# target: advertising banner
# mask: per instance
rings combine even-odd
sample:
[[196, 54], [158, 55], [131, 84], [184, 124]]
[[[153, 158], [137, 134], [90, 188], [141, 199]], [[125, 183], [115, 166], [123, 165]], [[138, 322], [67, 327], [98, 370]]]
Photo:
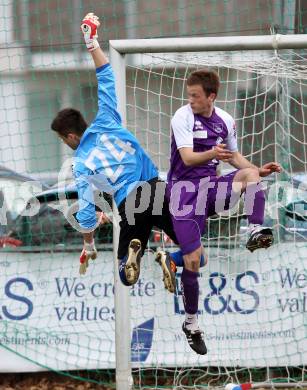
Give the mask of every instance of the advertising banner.
[[[199, 323], [204, 332], [208, 351], [207, 356], [199, 356], [190, 349], [181, 328], [184, 316], [180, 284], [181, 269], [177, 273], [177, 294], [171, 294], [164, 289], [161, 270], [152, 253], [146, 253], [142, 261], [142, 269], [139, 281], [130, 289], [132, 334], [121, 335], [131, 338], [131, 357], [134, 366], [204, 366], [208, 365], [253, 367], [262, 366], [299, 366], [307, 363], [306, 323], [307, 301], [307, 247], [302, 243], [276, 245], [267, 250], [259, 250], [251, 254], [244, 248], [235, 249], [213, 248], [209, 250], [209, 264], [201, 269], [199, 309]], [[0, 316], [1, 372], [37, 371], [47, 369], [62, 370], [115, 368], [115, 327], [113, 253], [100, 251], [97, 260], [91, 262], [86, 275], [80, 276], [78, 272], [79, 252], [46, 252], [34, 253], [2, 252], [0, 260], [0, 283], [1, 293]]]

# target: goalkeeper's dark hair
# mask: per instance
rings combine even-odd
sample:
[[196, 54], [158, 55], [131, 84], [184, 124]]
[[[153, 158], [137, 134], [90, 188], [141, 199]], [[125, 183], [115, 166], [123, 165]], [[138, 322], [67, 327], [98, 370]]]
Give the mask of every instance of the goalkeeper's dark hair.
[[55, 131], [66, 138], [69, 133], [73, 133], [81, 137], [88, 126], [80, 111], [73, 108], [66, 108], [60, 111], [59, 111], [57, 115], [52, 122], [51, 129]]
[[201, 85], [207, 97], [212, 93], [213, 93], [217, 95], [219, 90], [220, 85], [220, 81], [219, 76], [215, 71], [207, 69], [201, 69], [203, 70], [198, 70], [193, 72], [188, 76], [187, 83], [188, 86], [197, 85]]

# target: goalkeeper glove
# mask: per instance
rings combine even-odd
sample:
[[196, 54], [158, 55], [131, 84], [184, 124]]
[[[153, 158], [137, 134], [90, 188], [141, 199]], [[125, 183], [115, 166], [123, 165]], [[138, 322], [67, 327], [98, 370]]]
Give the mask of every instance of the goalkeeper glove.
[[84, 18], [82, 21], [81, 28], [88, 51], [92, 51], [100, 47], [97, 39], [98, 39], [97, 29], [100, 25], [99, 18], [95, 15], [92, 13], [88, 13]]
[[97, 257], [97, 251], [96, 249], [94, 240], [90, 243], [88, 243], [84, 242], [84, 246], [80, 256], [80, 266], [79, 271], [80, 275], [82, 275], [86, 273], [86, 270], [88, 266], [89, 259], [95, 260]]

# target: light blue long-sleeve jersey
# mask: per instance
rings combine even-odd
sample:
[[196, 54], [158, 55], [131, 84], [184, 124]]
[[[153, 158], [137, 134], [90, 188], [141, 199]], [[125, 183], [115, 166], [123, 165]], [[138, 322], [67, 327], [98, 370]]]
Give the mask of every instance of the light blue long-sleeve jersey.
[[93, 189], [95, 188], [113, 195], [118, 207], [121, 203], [139, 182], [146, 181], [159, 176], [157, 169], [137, 140], [128, 130], [123, 127], [120, 115], [117, 111], [117, 103], [113, 71], [109, 63], [95, 70], [98, 82], [98, 111], [97, 116], [81, 137], [80, 143], [75, 152], [73, 171], [77, 186], [79, 202], [79, 211], [76, 216], [82, 228], [89, 229], [93, 228], [96, 223], [95, 205], [93, 199]]

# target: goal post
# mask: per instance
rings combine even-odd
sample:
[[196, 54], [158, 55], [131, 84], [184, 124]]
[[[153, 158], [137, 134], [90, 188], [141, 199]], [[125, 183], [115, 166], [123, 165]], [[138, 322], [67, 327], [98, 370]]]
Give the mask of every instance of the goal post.
[[117, 51], [121, 54], [156, 53], [174, 52], [221, 51], [248, 50], [267, 50], [290, 49], [302, 49], [306, 48], [306, 34], [285, 35], [279, 34], [273, 34], [271, 35], [242, 36], [208, 37], [195, 37], [173, 38], [141, 39], [117, 40], [110, 40], [109, 44], [111, 49]]
[[[258, 85], [266, 85], [267, 81], [264, 77], [275, 77], [274, 92], [278, 98], [278, 92], [281, 87], [279, 82], [279, 78], [290, 77], [294, 80], [301, 78], [306, 81], [301, 84], [296, 84], [300, 91], [302, 112], [299, 115], [299, 120], [295, 119], [295, 121], [300, 122], [304, 131], [306, 124], [304, 104], [306, 104], [303, 98], [307, 83], [306, 59], [304, 55], [298, 55], [299, 60], [297, 63], [293, 62], [291, 69], [292, 74], [288, 73], [290, 68], [287, 63], [292, 61], [291, 54], [284, 63], [282, 60], [273, 64], [267, 63], [262, 63], [261, 55], [253, 66], [248, 65], [252, 61], [250, 57], [256, 58], [258, 56], [249, 56], [250, 51], [273, 51], [278, 58], [279, 51], [290, 51], [307, 49], [307, 35], [303, 34], [299, 35], [287, 35], [276, 34], [272, 35], [246, 36], [210, 37], [162, 38], [160, 39], [145, 39], [111, 40], [109, 43], [110, 60], [115, 74], [116, 84], [116, 90], [118, 98], [118, 107], [124, 123], [127, 123], [127, 114], [126, 109], [128, 102], [126, 94], [126, 88], [133, 89], [131, 94], [135, 96], [138, 92], [138, 88], [142, 92], [149, 94], [151, 90], [138, 87], [136, 77], [135, 75], [134, 85], [126, 86], [126, 70], [128, 66], [137, 71], [157, 72], [160, 84], [160, 90], [152, 92], [164, 97], [161, 86], [164, 81], [163, 76], [171, 69], [179, 64], [181, 68], [186, 66], [187, 71], [183, 70], [182, 85], [184, 85], [188, 70], [193, 68], [202, 66], [220, 68], [224, 67], [224, 60], [229, 61], [223, 70], [227, 73], [232, 66], [237, 73], [239, 78], [242, 72], [260, 74], [256, 77], [245, 78], [239, 79], [240, 83], [246, 82], [247, 87], [245, 96], [239, 97], [235, 85], [235, 81], [229, 81], [229, 87], [236, 91], [237, 96], [228, 100], [223, 98], [223, 103], [227, 106], [228, 102], [232, 105], [236, 105], [238, 101], [246, 99], [249, 92], [250, 84], [262, 94], [261, 89]], [[281, 121], [278, 115], [285, 115], [282, 105], [290, 106], [292, 104], [296, 104], [295, 99], [291, 99], [291, 91], [282, 97], [282, 101], [277, 104], [280, 108], [280, 112], [274, 113], [275, 117], [273, 126], [275, 137], [273, 141], [270, 138], [271, 145], [279, 162], [286, 165], [285, 173], [283, 177], [292, 181], [292, 175], [296, 171], [292, 169], [291, 160], [289, 164], [289, 154], [292, 155], [291, 146], [292, 141], [297, 142], [297, 137], [291, 135], [291, 128], [287, 126], [286, 132], [281, 135], [280, 128], [285, 121], [284, 117]], [[123, 345], [118, 335], [124, 334], [129, 335], [127, 325], [130, 323], [129, 312], [122, 313], [122, 306], [116, 305], [115, 311], [118, 322], [116, 326], [116, 343], [122, 347], [116, 348], [117, 370], [125, 374], [121, 379], [121, 388], [118, 381], [118, 388], [123, 389], [129, 389], [131, 385], [130, 367], [130, 340]], [[286, 387], [296, 386], [298, 381], [302, 385], [306, 385], [306, 377], [302, 362], [294, 359], [291, 357], [289, 364], [293, 361], [299, 374], [293, 383], [289, 374]], [[241, 131], [238, 138], [244, 143], [248, 143], [248, 137], [250, 137], [251, 148], [258, 135], [256, 130], [251, 134], [244, 134], [244, 121], [250, 120], [249, 116], [245, 111], [240, 118], [241, 124]], [[305, 265], [306, 269], [306, 258], [304, 259], [307, 250], [305, 244], [295, 246], [297, 241], [296, 236], [293, 236], [293, 251], [290, 253], [297, 253], [301, 262], [300, 266]], [[269, 107], [264, 107], [263, 111], [260, 116], [255, 112], [252, 121], [262, 121], [265, 133], [267, 122], [267, 117], [271, 115], [269, 112]], [[238, 220], [237, 222], [234, 234], [230, 228], [223, 239], [234, 242], [228, 245], [240, 246], [241, 244], [237, 239]], [[207, 239], [209, 254], [223, 257], [218, 250], [222, 247], [221, 239], [217, 237], [217, 252], [211, 249], [211, 238], [209, 229]], [[164, 108], [160, 106], [158, 110], [153, 110], [157, 121], [161, 120], [158, 117], [162, 115], [168, 119], [170, 124], [171, 115], [174, 114], [171, 102], [171, 109], [164, 113], [159, 110]], [[233, 369], [233, 375], [228, 371], [227, 366], [222, 376], [225, 378], [240, 378], [240, 370]], [[127, 290], [123, 291], [118, 285], [115, 292], [117, 302], [124, 298], [129, 303], [129, 298], [118, 294], [128, 294]], [[285, 136], [289, 138], [290, 149], [287, 150], [284, 145], [277, 145], [273, 143]], [[271, 373], [268, 369], [269, 374], [266, 378], [267, 382], [261, 377], [258, 381], [264, 387], [273, 383], [274, 377], [270, 378]], [[233, 277], [237, 278], [234, 263], [234, 258], [230, 257], [230, 261], [227, 268]], [[218, 374], [214, 371], [210, 377], [209, 367], [206, 370], [200, 371], [200, 375], [208, 376], [210, 380], [214, 381]], [[297, 157], [303, 168], [303, 173], [306, 173], [306, 153], [303, 151], [303, 158]], [[251, 151], [251, 155], [264, 164], [262, 150], [259, 156], [252, 149], [247, 149]], [[241, 261], [241, 265], [248, 264], [248, 260], [244, 259], [241, 252], [235, 250], [235, 253]], [[247, 55], [242, 57], [242, 63], [236, 64], [236, 52], [242, 52]], [[277, 256], [283, 257], [283, 247], [281, 246], [278, 253], [270, 254], [269, 259], [271, 260]], [[219, 358], [215, 357], [211, 362], [203, 362], [203, 366], [218, 365]], [[270, 192], [276, 205], [280, 204], [279, 196], [278, 192]], [[159, 147], [154, 154], [155, 162], [160, 161], [161, 157], [161, 151]], [[147, 122], [151, 120], [149, 113], [151, 109], [148, 103], [146, 110], [142, 107], [144, 115], [148, 115]], [[136, 111], [141, 108], [135, 103], [136, 99], [129, 103], [131, 109]], [[217, 231], [219, 235], [223, 235], [222, 218], [219, 221]], [[262, 270], [263, 284], [265, 284], [265, 274], [269, 275], [270, 270], [269, 272], [265, 265]], [[267, 147], [263, 132], [260, 144], [264, 151]], [[148, 55], [143, 64], [140, 64], [138, 54]], [[205, 52], [216, 52], [210, 54], [210, 61], [203, 61]], [[267, 368], [271, 367], [269, 359], [263, 359], [263, 367]], [[165, 166], [165, 162], [168, 158], [164, 148], [164, 162], [162, 167], [158, 165], [158, 168], [164, 170]], [[164, 363], [160, 366], [157, 360], [156, 371], [157, 376], [160, 368], [163, 370]], [[194, 53], [191, 61], [185, 57], [185, 53]], [[136, 116], [134, 119], [134, 132], [139, 127]], [[182, 91], [181, 96], [177, 95], [177, 100], [184, 101], [184, 92]], [[301, 143], [305, 148], [307, 147], [305, 135], [304, 134]], [[213, 221], [208, 224], [213, 230], [216, 226], [216, 222]], [[182, 366], [189, 366], [188, 360], [183, 358]], [[176, 375], [181, 376], [180, 369], [175, 367]], [[150, 88], [150, 81], [144, 81], [144, 85]], [[302, 300], [303, 298], [300, 288], [296, 288]], [[301, 326], [306, 326], [304, 320], [300, 317]], [[307, 358], [306, 351], [301, 353], [305, 359], [304, 364]], [[151, 143], [147, 140], [143, 142], [143, 147]], [[159, 135], [159, 140], [166, 137], [164, 133]], [[278, 236], [277, 245], [281, 244], [281, 236]], [[285, 385], [276, 381], [273, 386]], [[240, 275], [246, 275], [242, 266]], [[254, 381], [254, 376], [250, 373], [250, 381]], [[214, 60], [215, 53], [223, 53], [216, 56], [217, 61]], [[233, 56], [226, 56], [230, 52], [235, 53]], [[201, 60], [194, 60], [198, 54]], [[255, 97], [251, 95], [250, 99], [252, 103]], [[275, 287], [276, 280], [270, 281]], [[134, 55], [128, 60], [126, 55]], [[159, 99], [159, 104], [162, 105], [163, 99]], [[129, 349], [123, 353], [123, 347]], [[261, 323], [258, 323], [256, 328], [261, 327]], [[172, 79], [176, 79], [175, 71]], [[288, 227], [282, 226], [280, 227], [285, 230]], [[174, 363], [170, 363], [170, 367], [174, 367]], [[188, 371], [185, 371], [182, 377], [186, 375]], [[300, 229], [295, 225], [293, 229]], [[259, 360], [255, 365], [259, 367]], [[307, 346], [303, 339], [302, 344]], [[175, 378], [173, 384], [178, 382]], [[232, 233], [236, 237], [230, 237]], [[117, 273], [117, 267], [115, 267], [115, 273]], [[272, 321], [272, 329], [274, 329], [274, 325]], [[180, 360], [176, 364], [181, 365]], [[202, 365], [199, 362], [195, 365]], [[229, 311], [233, 310], [229, 306]], [[185, 342], [181, 339], [180, 343]], [[131, 130], [128, 123], [128, 129]], [[276, 368], [276, 362], [273, 358]], [[227, 82], [225, 87], [228, 88]], [[174, 82], [170, 79], [170, 83]], [[116, 264], [117, 259], [114, 259]], [[284, 348], [287, 350], [288, 346]], [[125, 378], [126, 382], [124, 386]]]
[[[115, 202], [113, 200], [113, 214], [116, 214], [117, 218], [113, 217], [113, 242], [114, 264], [114, 282], [115, 292], [114, 296], [115, 304], [115, 345], [116, 367], [116, 385], [118, 389], [126, 390], [130, 390], [133, 383], [131, 371], [131, 343], [130, 336], [131, 332], [130, 321], [130, 302], [129, 289], [121, 283], [118, 272], [118, 264], [117, 251], [119, 239], [118, 212]], [[122, 116], [123, 124], [126, 125], [126, 89], [125, 66], [125, 57], [117, 51], [110, 47], [109, 51], [110, 61], [112, 64], [113, 70], [116, 75], [121, 75], [121, 77], [116, 77], [115, 81], [116, 85], [117, 102], [118, 110]]]

